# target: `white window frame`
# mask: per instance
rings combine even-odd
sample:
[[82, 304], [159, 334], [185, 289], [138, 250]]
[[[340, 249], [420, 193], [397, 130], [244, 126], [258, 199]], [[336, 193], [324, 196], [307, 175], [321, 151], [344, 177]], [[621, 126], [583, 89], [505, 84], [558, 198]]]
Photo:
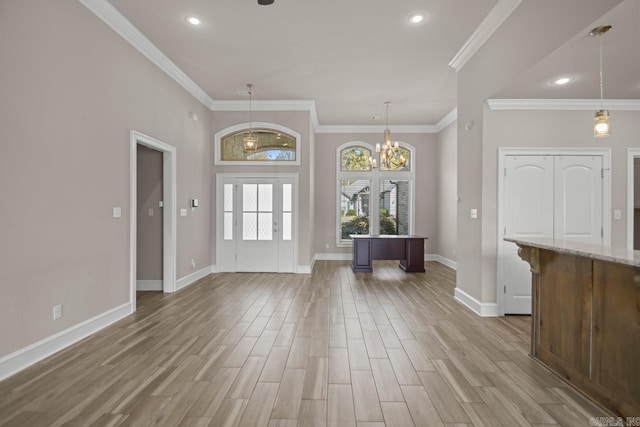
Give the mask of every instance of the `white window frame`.
[[341, 180], [368, 180], [371, 182], [369, 207], [370, 217], [369, 223], [370, 228], [369, 232], [373, 235], [379, 234], [379, 215], [373, 215], [371, 214], [379, 212], [379, 205], [380, 181], [384, 180], [405, 181], [410, 181], [409, 220], [409, 234], [414, 234], [415, 226], [415, 148], [409, 144], [399, 141], [399, 145], [410, 152], [410, 171], [390, 171], [380, 170], [379, 167], [364, 171], [345, 171], [341, 170], [341, 151], [347, 148], [357, 146], [365, 148], [371, 151], [372, 155], [376, 159], [375, 145], [362, 141], [350, 141], [339, 146], [336, 150], [336, 203], [335, 207], [336, 229], [336, 247], [352, 247], [352, 241], [342, 240], [341, 213]]

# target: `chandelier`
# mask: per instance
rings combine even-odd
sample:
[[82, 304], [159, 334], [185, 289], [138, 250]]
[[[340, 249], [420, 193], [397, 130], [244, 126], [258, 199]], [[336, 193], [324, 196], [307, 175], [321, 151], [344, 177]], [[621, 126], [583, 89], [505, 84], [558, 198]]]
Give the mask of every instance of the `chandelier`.
[[603, 109], [603, 57], [602, 36], [612, 28], [610, 24], [605, 26], [600, 26], [593, 29], [589, 34], [591, 36], [599, 36], [599, 44], [600, 48], [599, 52], [600, 64], [599, 72], [600, 86], [600, 110], [595, 113], [593, 130], [595, 138], [604, 138], [610, 136], [610, 128], [609, 111]]
[[[403, 154], [398, 155], [399, 149], [399, 144], [396, 140], [392, 145], [389, 127], [389, 109], [390, 101], [385, 101], [386, 111], [386, 128], [384, 132], [384, 141], [382, 145], [379, 143], [376, 144], [376, 152], [379, 156], [379, 162], [380, 166], [390, 170], [392, 166], [397, 168], [406, 166], [407, 160]], [[378, 167], [376, 159], [369, 159], [370, 165], [374, 168]]]
[[243, 144], [245, 152], [256, 151], [258, 142], [258, 138], [252, 134], [252, 97], [254, 84], [247, 84], [249, 97], [249, 134], [243, 138]]

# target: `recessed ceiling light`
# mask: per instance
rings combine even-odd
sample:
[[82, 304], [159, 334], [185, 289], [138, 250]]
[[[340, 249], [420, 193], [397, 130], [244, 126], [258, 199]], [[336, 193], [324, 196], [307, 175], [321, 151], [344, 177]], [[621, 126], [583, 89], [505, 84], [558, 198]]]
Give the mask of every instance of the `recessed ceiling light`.
[[188, 15], [185, 17], [185, 21], [192, 26], [196, 27], [204, 25], [204, 21], [200, 18], [194, 15]]
[[377, 115], [373, 115], [372, 117], [371, 115], [371, 120], [381, 120], [381, 116]]
[[422, 13], [415, 13], [411, 15], [410, 15], [408, 21], [412, 24], [419, 24], [426, 20], [426, 16]]
[[566, 77], [561, 77], [556, 79], [551, 82], [555, 85], [561, 86], [570, 83], [573, 79], [570, 77], [568, 77], [564, 76]]

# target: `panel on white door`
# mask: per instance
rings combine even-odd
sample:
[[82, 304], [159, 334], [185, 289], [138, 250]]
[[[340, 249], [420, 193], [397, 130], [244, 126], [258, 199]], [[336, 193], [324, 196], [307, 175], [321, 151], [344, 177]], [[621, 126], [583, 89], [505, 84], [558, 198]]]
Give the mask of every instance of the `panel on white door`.
[[584, 242], [594, 244], [602, 244], [602, 156], [557, 156], [555, 160], [555, 172], [554, 237], [560, 239]]
[[278, 184], [276, 179], [255, 179], [239, 180], [238, 189], [240, 193], [237, 198], [240, 204], [237, 211], [242, 213], [240, 217], [241, 223], [238, 228], [237, 237], [236, 270], [240, 272], [278, 272], [278, 242], [274, 237], [276, 224], [273, 219], [274, 215], [273, 208], [278, 205], [278, 192], [274, 191], [274, 186]]
[[[505, 158], [504, 196], [504, 211], [505, 236], [520, 238], [533, 237], [552, 237], [554, 228], [553, 205], [554, 160], [552, 156], [510, 156]], [[510, 314], [531, 314], [531, 276], [529, 270], [529, 265], [518, 257], [517, 252], [518, 248], [514, 243], [502, 241], [503, 248], [502, 255], [503, 282], [505, 287], [504, 312]]]

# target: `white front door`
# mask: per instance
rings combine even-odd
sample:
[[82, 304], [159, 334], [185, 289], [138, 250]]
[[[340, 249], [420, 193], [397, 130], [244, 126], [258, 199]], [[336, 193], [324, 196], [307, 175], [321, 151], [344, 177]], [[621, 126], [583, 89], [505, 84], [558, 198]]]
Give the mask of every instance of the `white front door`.
[[295, 179], [291, 177], [252, 177], [250, 178], [220, 178], [218, 188], [223, 195], [218, 214], [222, 220], [218, 222], [217, 230], [220, 266], [220, 271], [255, 272], [294, 272], [294, 234]]
[[[603, 163], [602, 156], [535, 156], [520, 155], [505, 157], [503, 208], [504, 226], [504, 235], [517, 238], [538, 237], [547, 237], [601, 244], [603, 240], [603, 197], [602, 174]], [[502, 274], [504, 297], [504, 314], [531, 314], [531, 276], [528, 264], [517, 257], [517, 245], [501, 240], [502, 250]]]

